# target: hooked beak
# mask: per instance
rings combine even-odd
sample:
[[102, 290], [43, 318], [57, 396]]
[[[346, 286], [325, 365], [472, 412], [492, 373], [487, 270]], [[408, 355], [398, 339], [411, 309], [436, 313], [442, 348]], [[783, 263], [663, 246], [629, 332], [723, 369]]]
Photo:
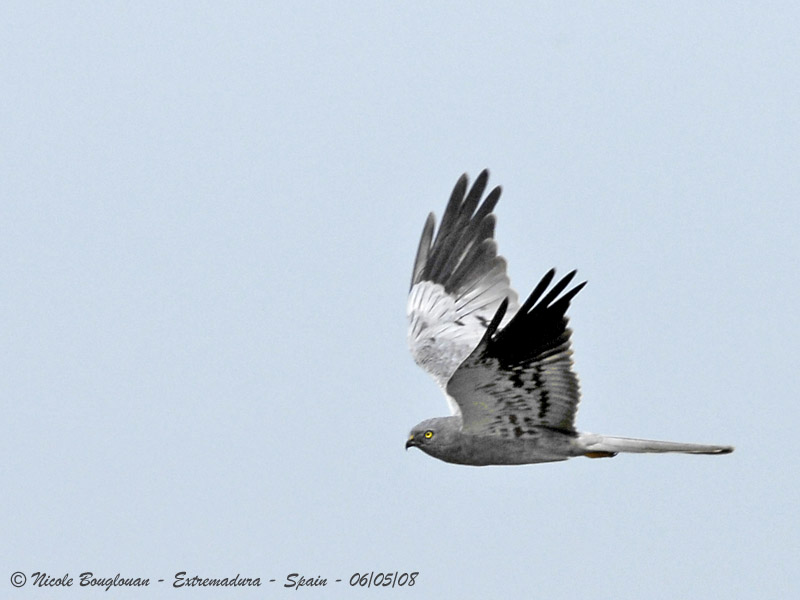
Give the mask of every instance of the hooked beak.
[[411, 447], [416, 446], [414, 436], [412, 435], [407, 441], [405, 445], [406, 450]]

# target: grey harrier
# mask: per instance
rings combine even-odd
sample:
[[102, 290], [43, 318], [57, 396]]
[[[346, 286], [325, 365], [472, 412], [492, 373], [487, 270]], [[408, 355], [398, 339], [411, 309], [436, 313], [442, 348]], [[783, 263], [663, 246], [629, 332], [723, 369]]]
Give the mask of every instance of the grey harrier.
[[615, 456], [618, 452], [643, 453], [681, 452], [695, 454], [725, 454], [733, 451], [732, 447], [625, 438], [578, 432], [573, 425], [580, 395], [577, 377], [573, 372], [566, 312], [570, 302], [586, 282], [570, 287], [575, 270], [553, 284], [556, 270], [548, 271], [521, 307], [516, 294], [510, 287], [505, 261], [498, 253], [494, 236], [495, 216], [493, 210], [501, 194], [501, 187], [494, 188], [481, 203], [489, 175], [484, 169], [469, 190], [467, 175], [463, 175], [455, 186], [434, 238], [435, 216], [430, 213], [424, 226], [414, 265], [408, 302], [409, 344], [415, 361], [435, 378], [447, 397], [453, 416], [426, 419], [412, 429], [405, 448], [416, 447], [435, 458], [452, 463], [477, 466], [523, 464], [559, 461], [578, 456], [594, 458]]

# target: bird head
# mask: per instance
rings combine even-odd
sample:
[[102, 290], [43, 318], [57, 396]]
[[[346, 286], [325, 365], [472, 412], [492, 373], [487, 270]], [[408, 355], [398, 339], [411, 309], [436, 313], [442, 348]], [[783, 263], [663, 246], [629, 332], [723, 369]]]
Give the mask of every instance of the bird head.
[[452, 445], [460, 425], [453, 422], [454, 417], [443, 417], [430, 419], [423, 421], [414, 427], [411, 431], [405, 445], [406, 449], [412, 447], [416, 447], [428, 454], [435, 456], [441, 455], [442, 451]]

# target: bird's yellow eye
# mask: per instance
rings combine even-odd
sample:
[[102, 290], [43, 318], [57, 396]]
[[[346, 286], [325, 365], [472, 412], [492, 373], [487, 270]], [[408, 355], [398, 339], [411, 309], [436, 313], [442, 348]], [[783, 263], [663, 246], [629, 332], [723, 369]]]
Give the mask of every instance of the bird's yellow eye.
[[424, 433], [424, 437], [427, 439], [428, 439], [432, 438], [434, 434], [433, 433], [433, 432], [429, 430]]

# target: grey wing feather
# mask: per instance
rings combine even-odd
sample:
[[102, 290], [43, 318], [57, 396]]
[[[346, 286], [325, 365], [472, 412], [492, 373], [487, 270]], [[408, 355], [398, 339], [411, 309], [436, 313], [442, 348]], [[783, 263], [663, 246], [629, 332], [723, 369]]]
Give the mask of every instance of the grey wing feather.
[[412, 274], [411, 289], [421, 276], [426, 263], [432, 240], [435, 223], [435, 217], [434, 213], [430, 213], [427, 217], [419, 243]]
[[578, 380], [572, 369], [570, 338], [566, 315], [570, 301], [584, 286], [585, 282], [562, 294], [575, 276], [574, 270], [555, 284], [548, 293], [543, 294], [553, 280], [556, 271], [552, 270], [545, 275], [526, 301], [504, 328], [500, 328], [507, 305], [502, 303], [477, 347], [459, 367], [447, 385], [447, 393], [458, 405], [463, 418], [463, 431], [470, 433], [508, 437], [525, 437], [536, 434], [535, 427], [547, 427], [572, 433], [580, 396]]
[[488, 171], [484, 169], [467, 192], [468, 180], [465, 173], [456, 183], [434, 238], [435, 218], [431, 213], [425, 223], [415, 259], [407, 308], [409, 323], [408, 342], [415, 361], [433, 376], [443, 388], [458, 366], [477, 345], [501, 302], [508, 298], [508, 319], [518, 307], [517, 295], [511, 288], [506, 272], [506, 262], [498, 253], [494, 237], [495, 217], [492, 212], [501, 194], [501, 187], [496, 187], [480, 202], [488, 182]]

